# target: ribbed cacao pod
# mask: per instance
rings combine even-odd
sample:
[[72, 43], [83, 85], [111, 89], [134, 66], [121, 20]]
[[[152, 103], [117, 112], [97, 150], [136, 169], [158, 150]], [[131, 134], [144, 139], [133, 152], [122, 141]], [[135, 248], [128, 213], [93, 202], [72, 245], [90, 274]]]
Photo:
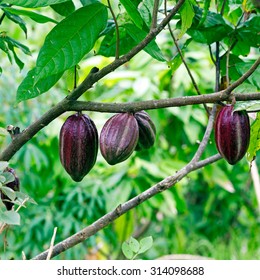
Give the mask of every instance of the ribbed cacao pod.
[[60, 132], [60, 142], [59, 146], [60, 158], [62, 164], [67, 172], [71, 177], [74, 181], [79, 182], [87, 175], [94, 165], [96, 161], [98, 149], [98, 133], [96, 127], [94, 123], [87, 115], [80, 113], [76, 113], [76, 114], [69, 116], [63, 125]]
[[233, 105], [227, 105], [221, 109], [217, 116], [215, 126], [215, 139], [218, 151], [228, 162], [229, 164], [233, 165], [243, 158], [248, 148], [250, 140], [250, 126], [248, 114], [244, 111], [233, 111], [234, 109]]
[[[6, 186], [7, 187], [11, 188], [14, 191], [19, 191], [20, 189], [20, 183], [19, 179], [16, 174], [14, 170], [14, 169], [8, 167], [5, 171], [5, 172], [9, 172], [14, 175], [14, 181], [7, 183]], [[13, 206], [13, 203], [8, 201], [10, 201], [10, 200], [2, 191], [1, 194], [1, 198], [3, 201], [4, 205], [5, 205], [7, 210], [11, 210]]]
[[156, 133], [156, 128], [148, 113], [145, 112], [145, 111], [135, 112], [134, 116], [137, 121], [139, 129], [139, 137], [137, 145], [135, 149], [136, 151], [140, 151], [144, 149], [148, 149], [152, 147], [154, 145]]
[[137, 122], [133, 114], [129, 113], [120, 113], [113, 116], [107, 121], [102, 129], [100, 136], [100, 146], [101, 152], [106, 161], [111, 165], [119, 163], [127, 159], [134, 151], [138, 141], [139, 131]]

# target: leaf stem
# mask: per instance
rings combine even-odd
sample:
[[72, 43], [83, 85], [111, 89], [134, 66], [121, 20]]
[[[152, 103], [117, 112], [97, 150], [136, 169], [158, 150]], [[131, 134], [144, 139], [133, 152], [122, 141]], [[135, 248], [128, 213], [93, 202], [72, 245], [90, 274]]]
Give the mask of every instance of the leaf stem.
[[157, 20], [159, 5], [159, 0], [155, 0], [154, 3], [153, 9], [152, 20], [151, 26], [150, 30], [152, 30], [156, 28], [157, 26]]
[[113, 19], [115, 23], [116, 35], [116, 46], [115, 59], [119, 59], [120, 49], [120, 41], [119, 28], [117, 20], [114, 12], [111, 5], [110, 0], [107, 0], [109, 9], [112, 15]]

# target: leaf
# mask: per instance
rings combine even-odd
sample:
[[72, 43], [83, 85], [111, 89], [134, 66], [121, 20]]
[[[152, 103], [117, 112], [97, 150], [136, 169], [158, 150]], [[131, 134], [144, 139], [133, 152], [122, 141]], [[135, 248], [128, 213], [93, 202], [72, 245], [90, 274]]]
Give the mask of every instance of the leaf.
[[43, 15], [27, 10], [16, 9], [12, 8], [5, 8], [4, 10], [16, 15], [20, 15], [29, 17], [30, 18], [36, 22], [39, 23], [45, 23], [49, 22], [58, 23], [55, 20]]
[[207, 17], [209, 11], [211, 0], [204, 0], [204, 6], [203, 13], [198, 26], [199, 28], [204, 23]]
[[53, 5], [51, 5], [51, 8], [56, 12], [61, 15], [66, 17], [67, 16], [74, 12], [75, 10], [75, 6], [73, 2], [72, 1], [68, 1], [66, 2]]
[[133, 258], [134, 254], [129, 245], [127, 242], [123, 242], [122, 247], [122, 251], [126, 258], [130, 260], [131, 259]]
[[186, 32], [191, 26], [193, 21], [193, 19], [195, 15], [192, 4], [189, 0], [186, 1], [185, 0], [180, 10], [181, 20], [181, 30], [179, 34], [178, 35], [179, 40]]
[[139, 254], [143, 253], [150, 249], [151, 248], [153, 244], [153, 240], [152, 236], [148, 236], [150, 237], [146, 237], [140, 240], [140, 247]]
[[236, 102], [234, 109], [234, 111], [238, 111], [245, 110], [248, 112], [251, 112], [260, 111], [260, 101], [258, 100], [254, 100], [252, 101], [240, 102]]
[[15, 179], [14, 175], [10, 172], [3, 172], [1, 175], [5, 177], [4, 185], [5, 183], [5, 185], [9, 183], [14, 181]]
[[[241, 76], [247, 71], [251, 68], [255, 61], [250, 61], [246, 62], [236, 63], [235, 67], [240, 76]], [[255, 86], [259, 89], [260, 89], [260, 78], [259, 80], [260, 74], [260, 68], [259, 66], [249, 78], [245, 81]]]
[[31, 70], [30, 70], [25, 78], [19, 86], [17, 90], [16, 99], [18, 103], [22, 101], [34, 98], [49, 90], [52, 86], [56, 84], [56, 82], [60, 79], [63, 74], [63, 72], [59, 73], [55, 75], [48, 76], [48, 77], [41, 80], [35, 84], [35, 68]]
[[0, 172], [5, 170], [8, 166], [8, 162], [4, 161], [0, 161]]
[[134, 238], [132, 237], [131, 236], [128, 242], [130, 248], [134, 253], [138, 253], [138, 252], [140, 248], [139, 242]]
[[37, 202], [33, 199], [31, 198], [26, 194], [16, 191], [16, 195], [17, 199], [21, 201], [22, 203], [26, 198], [27, 202], [33, 203], [31, 204], [36, 204], [37, 206]]
[[143, 20], [137, 8], [134, 4], [132, 0], [119, 0], [120, 2], [125, 8], [130, 17], [134, 23], [138, 28], [142, 29], [143, 25]]
[[14, 59], [16, 63], [20, 69], [20, 71], [23, 69], [24, 65], [24, 63], [20, 60], [15, 51], [14, 48], [13, 44], [10, 42], [8, 42], [8, 46], [11, 52], [13, 53]]
[[105, 28], [107, 20], [107, 9], [102, 3], [94, 3], [94, 4], [80, 8], [63, 20], [56, 26], [52, 30], [46, 37], [44, 44], [39, 53], [36, 64], [35, 76], [35, 83], [49, 76], [63, 72], [78, 63], [93, 47], [101, 31]]
[[80, 0], [81, 4], [84, 6], [86, 6], [97, 2], [101, 2], [98, 0]]
[[[39, 7], [43, 7], [47, 6], [64, 2], [66, 2], [69, 0], [8, 0], [8, 4], [12, 4], [13, 5], [27, 7], [32, 8]], [[4, 1], [0, 1], [1, 4]]]
[[15, 191], [8, 187], [6, 187], [2, 186], [1, 189], [1, 190], [9, 199], [13, 201], [14, 199], [15, 201], [16, 196]]
[[[115, 56], [117, 37], [116, 39], [115, 29], [112, 29], [103, 39], [97, 54], [102, 55], [106, 57], [113, 57]], [[129, 52], [136, 44], [132, 37], [128, 34], [124, 28], [120, 28], [119, 31], [119, 35], [120, 39], [119, 44], [119, 55], [123, 55]]]
[[[177, 70], [182, 63], [182, 60], [179, 52], [178, 51], [171, 61], [168, 62], [168, 64], [171, 68], [172, 72], [172, 74]], [[190, 43], [192, 40], [192, 38], [189, 38], [181, 48], [180, 48], [182, 53], [184, 53], [184, 51]]]
[[4, 223], [11, 225], [20, 225], [20, 216], [17, 212], [13, 211], [3, 211], [5, 212], [0, 212], [0, 220], [3, 224]]
[[260, 112], [257, 113], [257, 117], [256, 119], [251, 126], [250, 133], [250, 142], [249, 147], [247, 151], [247, 159], [249, 162], [253, 161], [256, 155], [256, 153], [260, 148]]
[[[136, 44], [140, 43], [146, 36], [147, 34], [146, 32], [140, 29], [134, 25], [132, 24], [126, 24], [122, 27], [124, 27], [129, 35], [135, 40]], [[160, 49], [156, 43], [154, 39], [153, 41], [148, 44], [144, 49], [148, 54], [159, 61], [165, 61], [165, 59]]]
[[27, 55], [31, 55], [30, 49], [26, 46], [22, 44], [18, 41], [14, 39], [9, 37], [10, 36], [7, 36], [3, 38], [7, 43], [12, 45], [12, 46], [17, 48], [21, 50], [21, 51]]
[[27, 38], [27, 30], [25, 22], [17, 15], [10, 12], [6, 9], [3, 9], [3, 10], [5, 14], [10, 20], [19, 25], [24, 32]]

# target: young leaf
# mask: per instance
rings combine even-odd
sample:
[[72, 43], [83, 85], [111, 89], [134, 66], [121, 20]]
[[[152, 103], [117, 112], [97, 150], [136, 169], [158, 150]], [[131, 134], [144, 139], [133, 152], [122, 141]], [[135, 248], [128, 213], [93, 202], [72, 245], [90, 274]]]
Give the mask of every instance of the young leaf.
[[20, 225], [20, 216], [17, 212], [13, 211], [3, 211], [5, 212], [0, 212], [0, 222], [5, 223], [11, 225]]
[[46, 37], [44, 44], [39, 53], [36, 64], [35, 76], [35, 84], [40, 80], [52, 75], [58, 74], [75, 65], [92, 49], [101, 31], [105, 28], [107, 21], [107, 9], [102, 3], [94, 3], [94, 4], [80, 8], [63, 20], [56, 26], [52, 30]]
[[10, 172], [3, 172], [1, 175], [5, 177], [5, 179], [4, 183], [7, 184], [14, 181], [15, 179], [14, 175]]
[[143, 20], [137, 8], [134, 4], [132, 0], [120, 0], [120, 2], [125, 8], [130, 17], [134, 23], [138, 28], [142, 29], [143, 25]]
[[240, 102], [236, 102], [235, 106], [234, 111], [238, 111], [245, 110], [248, 112], [256, 111], [260, 111], [260, 101], [258, 100], [254, 100], [252, 101]]
[[5, 41], [6, 41], [8, 45], [12, 45], [14, 47], [18, 48], [24, 53], [27, 55], [31, 55], [30, 49], [26, 46], [22, 44], [18, 41], [9, 37], [10, 36], [7, 36], [3, 38], [4, 40]]
[[140, 240], [140, 247], [139, 254], [146, 252], [147, 250], [151, 248], [153, 244], [153, 240], [152, 236], [150, 236], [145, 238], [144, 238]]
[[52, 86], [56, 84], [56, 82], [60, 79], [63, 74], [63, 72], [54, 75], [48, 76], [48, 77], [41, 80], [35, 84], [35, 68], [31, 70], [30, 70], [25, 78], [19, 86], [17, 92], [16, 96], [16, 100], [18, 103], [22, 101], [36, 97], [49, 90]]
[[[136, 45], [142, 41], [145, 37], [147, 34], [146, 32], [140, 29], [134, 25], [132, 24], [126, 24], [122, 27], [124, 27], [129, 35], [135, 40], [136, 44]], [[153, 41], [148, 44], [144, 49], [148, 54], [159, 61], [165, 61], [165, 59], [160, 49], [156, 43], [154, 39]]]
[[192, 4], [189, 0], [186, 1], [185, 0], [180, 10], [181, 18], [181, 30], [178, 36], [178, 38], [181, 38], [191, 26], [193, 21], [193, 19], [195, 15]]
[[122, 247], [122, 251], [126, 258], [128, 259], [132, 259], [134, 255], [134, 254], [130, 247], [128, 243], [124, 242], [123, 241]]
[[9, 8], [5, 8], [4, 10], [9, 12], [15, 15], [27, 16], [33, 20], [38, 23], [46, 23], [48, 22], [59, 23], [53, 19], [50, 18], [46, 16], [27, 10], [24, 10], [11, 8], [7, 7]]
[[7, 0], [8, 4], [10, 4], [18, 6], [33, 8], [38, 7], [43, 7], [47, 6], [64, 2], [66, 2], [69, 0]]
[[249, 147], [247, 153], [247, 160], [251, 162], [255, 157], [256, 156], [256, 152], [260, 149], [260, 112], [258, 112], [256, 120], [255, 120], [251, 126], [250, 137], [250, 142]]
[[15, 51], [14, 46], [11, 42], [8, 42], [8, 46], [10, 50], [13, 54], [14, 59], [16, 63], [20, 69], [20, 71], [23, 69], [24, 65], [24, 63], [20, 60]]
[[131, 236], [128, 243], [130, 248], [134, 253], [138, 253], [138, 252], [140, 248], [139, 242], [134, 238], [132, 237]]

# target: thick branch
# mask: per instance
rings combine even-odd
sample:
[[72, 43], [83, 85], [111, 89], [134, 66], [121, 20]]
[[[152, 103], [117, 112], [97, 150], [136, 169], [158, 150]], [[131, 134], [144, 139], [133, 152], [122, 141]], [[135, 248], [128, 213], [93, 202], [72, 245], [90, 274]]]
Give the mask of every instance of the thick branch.
[[[222, 157], [218, 154], [206, 159], [193, 164], [189, 164], [172, 176], [170, 176], [148, 189], [139, 195], [124, 203], [120, 205], [114, 210], [108, 213], [93, 223], [82, 230], [59, 243], [53, 247], [52, 258], [82, 242], [102, 229], [113, 222], [116, 219], [128, 211], [134, 208], [145, 201], [157, 194], [168, 189], [177, 183], [189, 173], [202, 167], [212, 163], [220, 159]], [[45, 260], [48, 254], [48, 250], [32, 258], [35, 260]]]

